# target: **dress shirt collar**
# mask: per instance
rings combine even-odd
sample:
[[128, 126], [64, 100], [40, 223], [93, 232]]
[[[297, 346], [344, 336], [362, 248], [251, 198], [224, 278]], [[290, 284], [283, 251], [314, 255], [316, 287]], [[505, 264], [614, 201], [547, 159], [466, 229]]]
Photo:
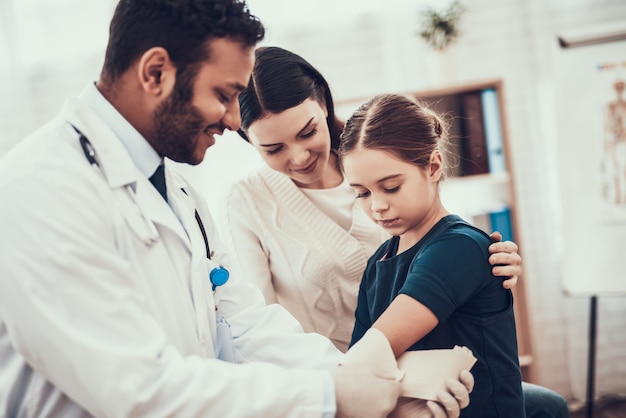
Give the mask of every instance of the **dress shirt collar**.
[[82, 92], [79, 97], [79, 100], [93, 110], [114, 132], [128, 152], [131, 158], [139, 170], [148, 178], [152, 175], [163, 160], [147, 141], [119, 112], [102, 94], [97, 88], [95, 83], [90, 83]]

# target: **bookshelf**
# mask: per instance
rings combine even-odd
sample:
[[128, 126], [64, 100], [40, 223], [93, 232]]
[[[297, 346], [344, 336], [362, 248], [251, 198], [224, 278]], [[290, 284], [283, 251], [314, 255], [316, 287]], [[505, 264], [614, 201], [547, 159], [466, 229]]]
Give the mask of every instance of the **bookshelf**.
[[[509, 153], [504, 88], [501, 79], [461, 85], [434, 90], [405, 92], [422, 100], [449, 121], [450, 149], [454, 157], [446, 180], [441, 183], [441, 197], [445, 207], [452, 213], [456, 213], [469, 222], [489, 233], [498, 230], [503, 234], [504, 240], [511, 240], [518, 243], [520, 255], [524, 247], [521, 241], [517, 222], [513, 164]], [[522, 276], [513, 291], [520, 361], [524, 380], [532, 383], [534, 379], [534, 365], [524, 278]], [[368, 99], [337, 102], [336, 113], [343, 118], [349, 117], [353, 110]]]

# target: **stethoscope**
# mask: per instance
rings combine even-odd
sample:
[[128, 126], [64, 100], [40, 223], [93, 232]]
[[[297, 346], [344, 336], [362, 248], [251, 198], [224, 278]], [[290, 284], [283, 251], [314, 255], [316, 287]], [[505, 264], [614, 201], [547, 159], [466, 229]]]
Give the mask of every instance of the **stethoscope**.
[[[207, 234], [200, 216], [197, 210], [195, 210], [195, 218], [197, 222], [204, 240], [207, 260], [211, 262], [212, 266], [209, 272], [209, 278], [212, 285], [212, 290], [215, 291], [216, 287], [224, 285], [229, 280], [229, 272], [225, 267], [213, 262]], [[136, 205], [135, 194], [130, 185], [126, 185], [126, 190], [140, 212], [147, 230], [138, 230], [133, 222], [128, 222], [135, 231], [144, 244], [151, 245], [159, 240], [159, 235], [153, 223], [145, 214], [139, 205]], [[96, 153], [94, 148], [91, 143], [83, 133], [74, 126], [71, 125], [78, 134], [81, 147], [86, 158], [90, 164], [100, 168], [96, 158]], [[180, 189], [186, 194], [186, 190]]]

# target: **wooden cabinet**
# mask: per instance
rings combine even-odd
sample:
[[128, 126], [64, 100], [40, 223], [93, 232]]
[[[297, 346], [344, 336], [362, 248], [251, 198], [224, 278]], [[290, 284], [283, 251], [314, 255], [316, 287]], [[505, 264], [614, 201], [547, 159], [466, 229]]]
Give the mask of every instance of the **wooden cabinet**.
[[[498, 230], [503, 234], [505, 240], [511, 240], [517, 243], [522, 255], [524, 247], [520, 237], [517, 220], [514, 177], [514, 168], [510, 157], [503, 83], [499, 80], [450, 87], [444, 89], [406, 93], [421, 99], [446, 119], [449, 125], [449, 148], [453, 157], [448, 177], [441, 184], [441, 196], [445, 207], [451, 212], [459, 215], [469, 222], [489, 233]], [[524, 381], [533, 382], [533, 354], [525, 289], [525, 280], [521, 277], [513, 292], [520, 360]], [[346, 119], [356, 107], [368, 98], [361, 100], [352, 100], [338, 103], [337, 114]]]

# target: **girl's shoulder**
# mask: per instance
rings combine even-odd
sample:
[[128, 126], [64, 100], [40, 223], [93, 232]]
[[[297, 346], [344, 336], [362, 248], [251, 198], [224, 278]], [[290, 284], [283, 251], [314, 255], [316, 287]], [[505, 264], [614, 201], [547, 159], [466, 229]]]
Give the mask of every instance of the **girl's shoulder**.
[[463, 220], [454, 214], [443, 219], [438, 226], [438, 230], [424, 241], [416, 253], [413, 262], [421, 263], [424, 260], [445, 260], [450, 261], [452, 257], [456, 258], [460, 257], [481, 259], [488, 263], [489, 252], [488, 248], [491, 243], [491, 239], [485, 232]]
[[491, 239], [488, 234], [484, 231], [466, 221], [457, 215], [448, 215], [443, 219], [444, 225], [440, 232], [441, 236], [463, 237], [475, 241], [480, 244], [491, 243]]

